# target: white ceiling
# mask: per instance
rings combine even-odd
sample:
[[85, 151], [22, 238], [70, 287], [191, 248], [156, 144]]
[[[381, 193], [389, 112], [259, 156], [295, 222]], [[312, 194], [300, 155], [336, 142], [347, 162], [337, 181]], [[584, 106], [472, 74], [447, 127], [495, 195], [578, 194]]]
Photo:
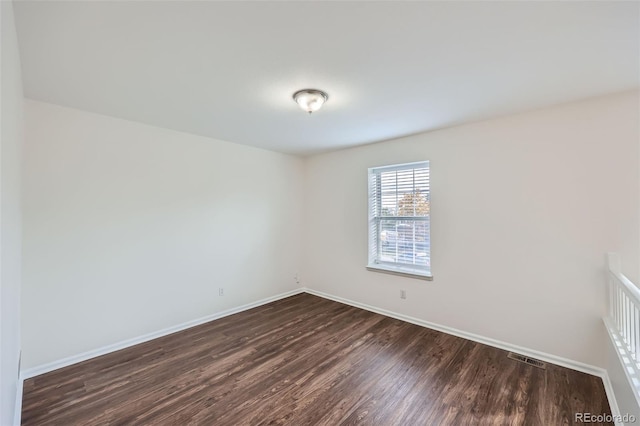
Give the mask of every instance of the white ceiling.
[[[26, 97], [195, 134], [289, 153], [306, 154], [387, 139], [455, 124], [638, 87], [639, 67], [639, 2], [314, 2], [37, 2], [19, 1], [15, 6]], [[322, 110], [308, 117], [290, 98], [296, 90], [309, 87], [328, 91], [330, 99]]]

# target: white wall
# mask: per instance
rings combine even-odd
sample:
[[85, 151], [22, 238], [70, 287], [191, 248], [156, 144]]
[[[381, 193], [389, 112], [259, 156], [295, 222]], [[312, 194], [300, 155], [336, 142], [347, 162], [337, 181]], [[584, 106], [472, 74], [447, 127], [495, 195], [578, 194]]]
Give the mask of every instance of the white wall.
[[1, 33], [1, 59], [0, 150], [0, 424], [7, 425], [12, 424], [14, 420], [20, 351], [20, 298], [21, 276], [21, 154], [23, 134], [23, 97], [20, 64], [14, 20], [12, 2], [8, 1], [0, 1]]
[[[302, 285], [331, 294], [499, 340], [602, 367], [608, 363], [601, 317], [604, 312], [604, 252], [620, 252], [626, 275], [638, 283], [639, 194], [638, 189], [638, 92], [629, 92], [306, 158], [307, 160], [33, 101], [26, 101], [27, 135], [25, 150], [24, 197], [23, 366], [29, 368], [234, 307], [296, 288], [293, 276], [302, 265]], [[430, 159], [432, 171], [432, 282], [366, 271], [367, 167]], [[400, 288], [407, 291], [407, 301], [399, 298]], [[225, 287], [226, 296], [218, 296], [218, 287]]]
[[[604, 367], [604, 332], [601, 321], [605, 305], [605, 251], [621, 252], [625, 274], [638, 283], [639, 196], [638, 191], [638, 92], [629, 92], [487, 121], [311, 157], [306, 160], [305, 215], [306, 231], [302, 283], [307, 287], [409, 316], [597, 366]], [[432, 184], [432, 282], [367, 271], [367, 167], [430, 159]], [[407, 300], [400, 300], [400, 289], [407, 290]]]
[[621, 362], [616, 350], [615, 344], [612, 340], [607, 339], [605, 352], [605, 367], [607, 371], [615, 396], [619, 411], [622, 415], [627, 414], [635, 416], [636, 419], [640, 419], [640, 409], [635, 397], [634, 390], [629, 382], [624, 370], [624, 364]]
[[[28, 368], [175, 325], [297, 288], [294, 278], [299, 264], [302, 185], [302, 160], [295, 157], [33, 101], [26, 100], [27, 129], [25, 151], [24, 200], [23, 357], [23, 366]], [[224, 287], [225, 296], [218, 296], [219, 287]]]

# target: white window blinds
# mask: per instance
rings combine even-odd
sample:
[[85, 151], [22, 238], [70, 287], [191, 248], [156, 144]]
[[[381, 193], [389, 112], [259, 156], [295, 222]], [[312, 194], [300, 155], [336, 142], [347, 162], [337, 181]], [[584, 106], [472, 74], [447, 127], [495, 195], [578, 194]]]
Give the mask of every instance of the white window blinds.
[[430, 194], [429, 161], [373, 168], [369, 168], [369, 268], [418, 276], [430, 277]]

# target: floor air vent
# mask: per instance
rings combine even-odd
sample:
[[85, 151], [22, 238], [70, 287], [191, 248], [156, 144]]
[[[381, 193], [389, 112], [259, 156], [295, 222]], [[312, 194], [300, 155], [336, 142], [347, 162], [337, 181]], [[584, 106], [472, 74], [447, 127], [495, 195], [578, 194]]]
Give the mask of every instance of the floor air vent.
[[543, 362], [536, 359], [530, 358], [526, 356], [512, 352], [508, 352], [508, 358], [534, 366], [542, 369], [546, 369], [546, 363]]

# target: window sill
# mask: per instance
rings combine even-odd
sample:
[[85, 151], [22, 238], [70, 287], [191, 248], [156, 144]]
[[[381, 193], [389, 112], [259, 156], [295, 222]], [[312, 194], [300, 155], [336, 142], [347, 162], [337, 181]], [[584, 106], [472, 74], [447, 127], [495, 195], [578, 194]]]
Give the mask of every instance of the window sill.
[[366, 269], [373, 272], [378, 272], [407, 277], [431, 281], [434, 279], [431, 273], [415, 271], [397, 269], [389, 267], [378, 265], [367, 265]]

